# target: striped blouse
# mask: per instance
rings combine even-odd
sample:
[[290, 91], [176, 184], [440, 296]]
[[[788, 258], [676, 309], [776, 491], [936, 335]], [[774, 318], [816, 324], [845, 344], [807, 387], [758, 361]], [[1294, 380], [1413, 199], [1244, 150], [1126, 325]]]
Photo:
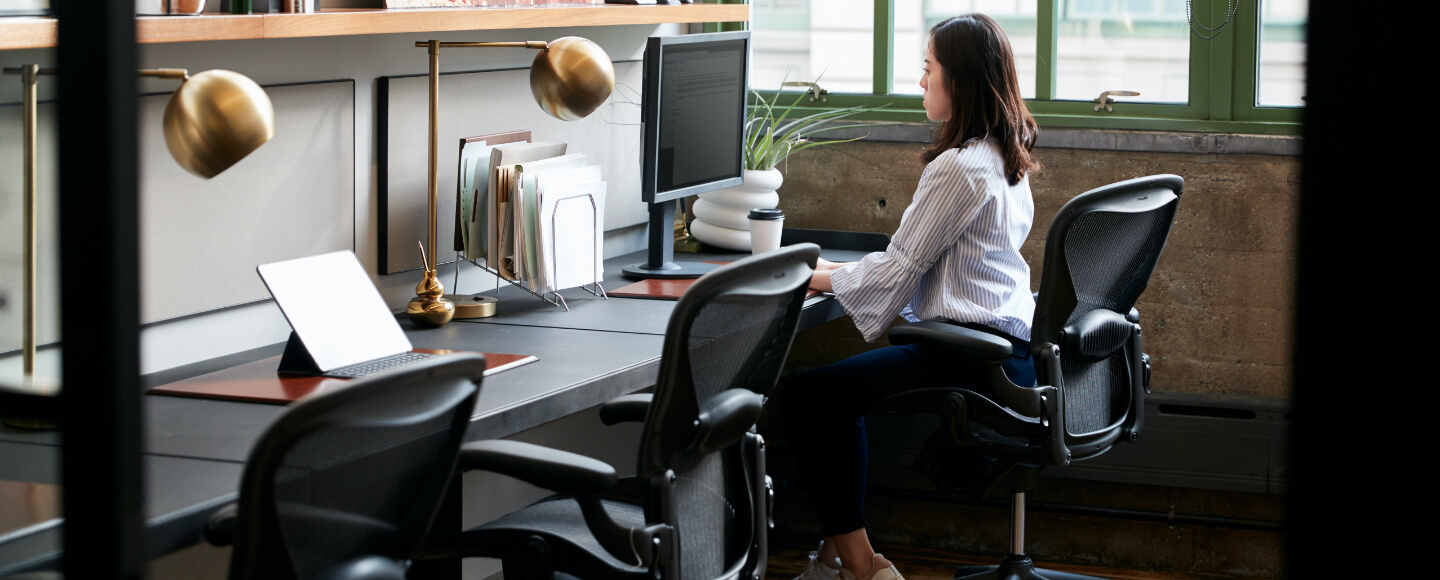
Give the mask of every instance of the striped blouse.
[[1033, 223], [1034, 207], [1027, 176], [1014, 186], [1007, 183], [999, 144], [992, 139], [946, 151], [926, 166], [912, 200], [886, 250], [870, 254], [833, 272], [830, 279], [837, 297], [868, 343], [882, 335], [897, 314], [912, 322], [934, 320], [984, 324], [1028, 342], [1035, 305], [1030, 290], [1030, 271], [1019, 251]]

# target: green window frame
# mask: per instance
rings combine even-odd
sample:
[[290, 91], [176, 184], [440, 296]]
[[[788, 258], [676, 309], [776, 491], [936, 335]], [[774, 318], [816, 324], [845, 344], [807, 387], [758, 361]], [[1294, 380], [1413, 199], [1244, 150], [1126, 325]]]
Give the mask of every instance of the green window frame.
[[[1058, 18], [1061, 0], [1037, 0], [1037, 62], [1035, 99], [1027, 99], [1032, 115], [1042, 127], [1057, 127], [1298, 135], [1303, 129], [1303, 107], [1257, 106], [1260, 29], [1260, 0], [1241, 0], [1233, 21], [1221, 34], [1207, 41], [1190, 34], [1189, 100], [1184, 104], [1160, 104], [1127, 101], [1117, 105], [1114, 112], [1094, 111], [1094, 102], [1057, 99], [1055, 86], [1058, 36]], [[827, 102], [795, 107], [800, 114], [831, 108], [888, 104], [885, 110], [863, 114], [855, 118], [874, 121], [927, 122], [919, 96], [893, 94], [895, 0], [874, 0], [874, 54], [873, 89], [870, 94], [830, 93]], [[1217, 22], [1226, 19], [1226, 0], [1192, 0], [1197, 17], [1204, 11], [1204, 21]], [[705, 31], [745, 30], [748, 22], [706, 23]], [[720, 3], [741, 4], [744, 0], [711, 0]], [[769, 98], [774, 91], [760, 91]]]

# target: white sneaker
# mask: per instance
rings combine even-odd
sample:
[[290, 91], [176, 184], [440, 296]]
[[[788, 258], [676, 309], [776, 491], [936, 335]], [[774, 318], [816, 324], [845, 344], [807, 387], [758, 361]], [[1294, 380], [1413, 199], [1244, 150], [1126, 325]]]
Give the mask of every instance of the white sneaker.
[[866, 576], [858, 576], [850, 571], [843, 568], [839, 571], [840, 576], [840, 580], [904, 580], [904, 578], [898, 571], [892, 563], [882, 555], [877, 553], [873, 556], [871, 569]]
[[809, 563], [805, 571], [794, 580], [836, 580], [841, 568], [839, 557], [834, 558], [831, 563], [823, 562], [819, 556], [823, 551], [824, 542], [823, 539], [815, 551], [809, 552]]

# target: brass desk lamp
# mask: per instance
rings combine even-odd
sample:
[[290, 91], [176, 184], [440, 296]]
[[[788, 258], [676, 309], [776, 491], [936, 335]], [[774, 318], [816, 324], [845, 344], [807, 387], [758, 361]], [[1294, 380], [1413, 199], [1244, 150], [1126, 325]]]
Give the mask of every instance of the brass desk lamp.
[[[191, 77], [185, 69], [145, 69], [137, 72], [141, 76], [182, 80], [170, 98], [163, 117], [163, 129], [168, 150], [179, 165], [194, 174], [207, 179], [219, 174], [268, 141], [274, 134], [274, 110], [264, 90], [246, 76], [226, 70], [209, 70]], [[22, 336], [23, 389], [52, 395], [59, 387], [54, 382], [35, 376], [36, 336], [36, 237], [37, 121], [38, 113], [37, 84], [39, 75], [54, 75], [56, 71], [32, 64], [4, 69], [4, 74], [20, 75], [23, 94], [23, 292]], [[29, 428], [54, 428], [48, 422], [19, 418], [5, 418], [6, 425]]]
[[457, 315], [454, 299], [462, 299], [467, 311], [459, 315], [468, 318], [488, 317], [494, 315], [496, 301], [493, 297], [445, 295], [434, 266], [438, 261], [436, 249], [437, 214], [439, 53], [441, 48], [474, 48], [497, 47], [539, 49], [530, 71], [530, 87], [537, 104], [548, 114], [560, 120], [571, 121], [582, 119], [592, 113], [609, 98], [614, 86], [614, 67], [605, 51], [590, 40], [578, 37], [565, 37], [552, 41], [494, 42], [443, 42], [436, 40], [416, 42], [417, 47], [429, 48], [429, 157], [428, 180], [428, 242], [430, 260], [423, 267], [425, 276], [416, 288], [417, 296], [407, 305], [407, 316], [418, 326], [436, 327], [445, 325]]

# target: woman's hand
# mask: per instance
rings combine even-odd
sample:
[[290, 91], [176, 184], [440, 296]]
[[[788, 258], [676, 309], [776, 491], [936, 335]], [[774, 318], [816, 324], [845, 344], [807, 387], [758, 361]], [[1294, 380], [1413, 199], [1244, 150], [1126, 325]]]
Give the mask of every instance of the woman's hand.
[[834, 270], [822, 271], [818, 269], [813, 273], [808, 287], [824, 292], [833, 292], [833, 287], [831, 283], [831, 275]]
[[832, 262], [819, 258], [810, 282], [809, 287], [818, 290], [825, 292], [833, 292], [833, 287], [831, 283], [831, 274], [836, 270], [848, 264], [845, 263]]
[[845, 263], [828, 261], [822, 258], [817, 258], [817, 265], [815, 269], [816, 272], [831, 272], [847, 264]]

